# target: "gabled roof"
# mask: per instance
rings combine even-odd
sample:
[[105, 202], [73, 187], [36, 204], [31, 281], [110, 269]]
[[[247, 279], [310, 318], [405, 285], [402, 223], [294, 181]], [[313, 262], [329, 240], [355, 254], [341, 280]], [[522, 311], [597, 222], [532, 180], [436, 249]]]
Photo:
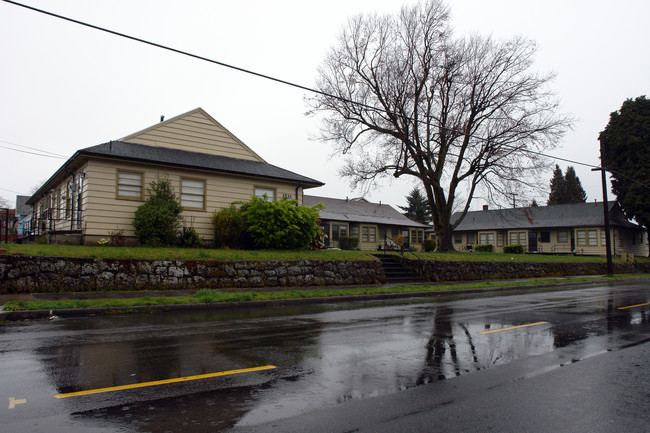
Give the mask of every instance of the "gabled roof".
[[[604, 226], [604, 215], [603, 202], [593, 202], [589, 203], [581, 203], [560, 205], [475, 211], [468, 212], [460, 224], [456, 227], [456, 231], [494, 230], [559, 228], [592, 227]], [[610, 225], [628, 228], [640, 228], [637, 224], [627, 220], [617, 202], [608, 202]], [[456, 211], [451, 218], [452, 224], [459, 219], [461, 213]]]
[[159, 147], [165, 147], [195, 152], [205, 153], [256, 161], [265, 162], [263, 158], [256, 153], [200, 107], [188, 112], [160, 122], [140, 131], [134, 133], [120, 139], [120, 141]]
[[232, 158], [228, 157], [161, 147], [149, 146], [119, 141], [113, 141], [80, 150], [76, 154], [83, 156], [105, 157], [144, 163], [160, 164], [186, 168], [206, 170], [223, 173], [251, 176], [293, 182], [302, 182], [305, 188], [325, 185], [321, 182], [264, 162]]
[[364, 199], [354, 199], [352, 200], [303, 195], [303, 204], [306, 206], [313, 206], [321, 202], [325, 205], [325, 209], [320, 212], [321, 219], [345, 222], [362, 223], [370, 223], [397, 226], [404, 226], [422, 228], [428, 228], [429, 226], [411, 220], [387, 204], [375, 203], [371, 203]]

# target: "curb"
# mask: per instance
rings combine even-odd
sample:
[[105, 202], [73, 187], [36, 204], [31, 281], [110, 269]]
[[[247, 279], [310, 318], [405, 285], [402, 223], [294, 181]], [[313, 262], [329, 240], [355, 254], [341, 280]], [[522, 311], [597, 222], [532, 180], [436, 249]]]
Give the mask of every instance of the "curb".
[[9, 321], [43, 320], [47, 319], [89, 317], [116, 314], [173, 312], [221, 311], [233, 309], [238, 309], [331, 303], [423, 297], [439, 297], [453, 295], [460, 295], [504, 292], [555, 288], [550, 291], [592, 287], [605, 282], [609, 285], [620, 285], [632, 282], [647, 281], [648, 277], [609, 281], [597, 280], [584, 282], [551, 283], [520, 286], [507, 286], [473, 289], [467, 289], [436, 291], [358, 295], [306, 298], [297, 298], [273, 300], [226, 302], [142, 306], [118, 307], [82, 308], [43, 310], [0, 311], [0, 322]]

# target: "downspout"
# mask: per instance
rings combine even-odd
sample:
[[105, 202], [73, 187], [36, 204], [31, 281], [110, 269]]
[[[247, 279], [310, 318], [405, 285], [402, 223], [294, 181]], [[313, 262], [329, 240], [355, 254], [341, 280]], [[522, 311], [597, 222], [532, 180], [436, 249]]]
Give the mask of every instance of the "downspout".
[[296, 199], [297, 203], [296, 206], [298, 206], [300, 202], [299, 197], [299, 190], [302, 186], [302, 182], [299, 182], [297, 187], [296, 188]]

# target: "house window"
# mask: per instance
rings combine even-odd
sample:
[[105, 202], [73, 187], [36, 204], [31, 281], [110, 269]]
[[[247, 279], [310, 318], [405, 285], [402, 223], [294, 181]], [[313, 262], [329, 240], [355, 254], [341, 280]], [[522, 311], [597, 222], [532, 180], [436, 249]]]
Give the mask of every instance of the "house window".
[[461, 242], [462, 244], [462, 234], [459, 232], [454, 232], [454, 243], [460, 244]]
[[361, 230], [361, 234], [362, 242], [376, 242], [376, 228], [374, 227], [362, 226]]
[[257, 197], [261, 198], [265, 199], [265, 196], [268, 201], [274, 201], [276, 193], [275, 189], [262, 187], [255, 187], [254, 191], [254, 195]]
[[588, 230], [588, 245], [592, 246], [593, 245], [597, 246], [598, 244], [597, 237], [598, 231], [596, 230]]
[[550, 232], [548, 231], [543, 231], [541, 232], [540, 233], [540, 242], [543, 243], [550, 243]]
[[348, 229], [347, 225], [332, 224], [331, 229], [332, 233], [331, 234], [331, 240], [336, 241], [340, 240], [340, 237], [346, 237], [347, 235], [347, 229]]
[[474, 233], [468, 233], [467, 236], [467, 243], [470, 244], [470, 245], [475, 243], [475, 238]]
[[117, 184], [116, 197], [117, 199], [136, 200], [143, 200], [144, 193], [143, 190], [143, 173], [141, 172], [118, 170], [117, 173]]
[[587, 240], [586, 231], [584, 230], [577, 230], [576, 233], [576, 237], [577, 245], [580, 246], [584, 246], [587, 244]]
[[181, 199], [181, 206], [186, 209], [205, 210], [206, 206], [205, 185], [205, 180], [185, 178], [181, 178], [181, 191], [180, 195]]
[[350, 229], [351, 236], [354, 237], [359, 237], [359, 226], [352, 226]]
[[601, 237], [601, 244], [602, 246], [606, 246], [606, 230], [602, 230], [600, 231]]
[[568, 241], [568, 232], [566, 231], [558, 231], [557, 234], [557, 242], [560, 243], [567, 243]]
[[497, 233], [497, 246], [501, 246], [500, 247], [504, 245], [504, 234], [502, 233]]
[[510, 232], [509, 235], [509, 240], [511, 245], [519, 244], [520, 245], [526, 246], [526, 242], [527, 232]]
[[419, 243], [423, 243], [424, 237], [424, 230], [417, 230], [417, 242]]
[[489, 233], [484, 232], [483, 233], [479, 233], [479, 244], [484, 245], [494, 245], [494, 233], [488, 232]]

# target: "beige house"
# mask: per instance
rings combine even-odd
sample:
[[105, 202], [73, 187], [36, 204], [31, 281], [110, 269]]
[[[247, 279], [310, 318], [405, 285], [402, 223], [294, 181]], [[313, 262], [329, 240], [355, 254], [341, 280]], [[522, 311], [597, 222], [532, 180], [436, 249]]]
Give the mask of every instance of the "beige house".
[[266, 195], [273, 200], [285, 198], [295, 199], [302, 205], [303, 190], [324, 185], [318, 181], [267, 163], [262, 158], [202, 109], [197, 109], [157, 124], [118, 140], [79, 150], [59, 168], [26, 203], [34, 207], [33, 234], [46, 236], [49, 242], [94, 245], [102, 238], [108, 238], [111, 232], [122, 231], [130, 240], [134, 240], [133, 220], [135, 211], [146, 200], [146, 189], [151, 181], [164, 176], [170, 179], [183, 208], [183, 225], [194, 227], [207, 242], [214, 238], [210, 217], [214, 211], [227, 207], [233, 202], [250, 200], [253, 195]]
[[353, 237], [359, 239], [358, 249], [365, 250], [378, 250], [398, 247], [394, 240], [399, 235], [403, 236], [405, 248], [419, 251], [423, 249], [424, 232], [429, 226], [411, 220], [387, 204], [377, 203], [372, 203], [363, 198], [347, 199], [339, 199], [304, 195], [304, 205], [311, 206], [322, 203], [326, 206], [320, 213], [320, 224], [327, 236], [326, 246], [332, 248], [339, 248], [341, 237]]
[[[524, 252], [534, 253], [601, 255], [606, 255], [606, 233], [604, 219], [604, 208], [602, 202], [593, 202], [562, 205], [475, 211], [469, 212], [454, 231], [454, 247], [458, 250], [473, 250], [477, 244], [492, 244], [494, 252], [502, 252], [505, 245], [521, 244], [524, 248]], [[642, 256], [648, 256], [648, 238], [644, 228], [626, 219], [618, 202], [608, 202], [611, 246], [613, 255], [630, 254]], [[455, 213], [452, 217], [452, 223], [459, 218], [460, 213]]]

